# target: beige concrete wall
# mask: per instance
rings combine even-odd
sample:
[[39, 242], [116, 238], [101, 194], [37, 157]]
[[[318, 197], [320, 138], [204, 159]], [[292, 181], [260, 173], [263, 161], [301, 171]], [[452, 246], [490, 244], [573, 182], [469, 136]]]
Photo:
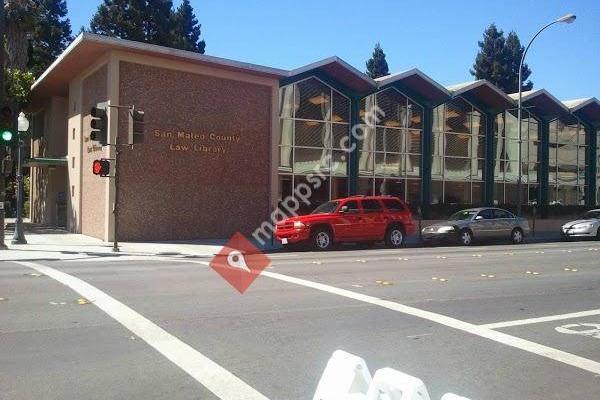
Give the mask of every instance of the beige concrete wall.
[[[156, 59], [120, 54], [118, 103], [134, 105], [145, 112], [146, 138], [144, 144], [123, 151], [120, 162], [120, 203], [119, 236], [121, 240], [166, 240], [228, 237], [238, 230], [248, 233], [255, 229], [268, 215], [275, 200], [273, 148], [276, 144], [277, 120], [277, 80], [211, 68], [161, 61]], [[120, 113], [118, 132], [127, 132], [126, 113]], [[233, 141], [216, 137], [234, 137]]]
[[81, 80], [81, 108], [79, 112], [81, 116], [81, 185], [80, 189], [81, 203], [81, 233], [106, 240], [105, 220], [107, 216], [106, 199], [107, 195], [105, 179], [92, 174], [91, 167], [94, 160], [105, 156], [106, 152], [102, 147], [90, 139], [90, 123], [91, 119], [90, 112], [91, 108], [101, 103], [106, 103], [108, 99], [107, 86], [108, 66], [104, 65], [89, 75]]

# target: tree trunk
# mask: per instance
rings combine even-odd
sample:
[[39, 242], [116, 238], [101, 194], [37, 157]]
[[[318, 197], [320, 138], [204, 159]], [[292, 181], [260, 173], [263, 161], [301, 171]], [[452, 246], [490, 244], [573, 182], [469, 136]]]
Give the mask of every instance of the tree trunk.
[[8, 56], [8, 67], [23, 70], [26, 68], [28, 61], [28, 42], [27, 33], [17, 24], [13, 24], [9, 22], [6, 31], [6, 45]]

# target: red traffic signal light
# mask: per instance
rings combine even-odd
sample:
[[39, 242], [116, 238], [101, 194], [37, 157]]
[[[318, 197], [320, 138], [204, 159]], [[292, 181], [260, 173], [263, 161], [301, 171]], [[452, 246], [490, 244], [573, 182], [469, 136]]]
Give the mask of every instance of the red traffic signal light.
[[99, 160], [94, 160], [93, 163], [92, 167], [92, 171], [94, 175], [98, 175], [102, 177], [105, 177], [109, 175], [110, 171], [110, 161], [106, 159], [101, 159]]

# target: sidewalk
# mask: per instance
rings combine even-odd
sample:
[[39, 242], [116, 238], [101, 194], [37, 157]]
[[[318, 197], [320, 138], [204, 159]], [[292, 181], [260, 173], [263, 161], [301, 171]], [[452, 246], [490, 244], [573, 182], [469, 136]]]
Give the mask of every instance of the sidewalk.
[[133, 242], [125, 242], [119, 243], [120, 252], [116, 253], [112, 251], [112, 243], [80, 234], [74, 234], [58, 228], [48, 228], [25, 223], [25, 233], [27, 244], [19, 245], [11, 244], [14, 226], [14, 219], [6, 219], [5, 243], [9, 250], [0, 250], [0, 261], [35, 259], [74, 259], [93, 256], [104, 257], [166, 255], [182, 255], [211, 258], [220, 251], [226, 240], [215, 240], [164, 242], [149, 242], [145, 243]]

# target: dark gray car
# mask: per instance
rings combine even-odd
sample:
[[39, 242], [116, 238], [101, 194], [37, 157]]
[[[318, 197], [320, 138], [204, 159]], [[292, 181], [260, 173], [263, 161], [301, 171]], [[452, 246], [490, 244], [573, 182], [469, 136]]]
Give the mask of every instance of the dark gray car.
[[428, 243], [443, 240], [457, 240], [462, 244], [467, 246], [472, 244], [474, 240], [496, 239], [509, 238], [513, 244], [519, 244], [523, 242], [525, 236], [529, 234], [529, 225], [526, 219], [516, 216], [509, 211], [497, 208], [474, 208], [460, 211], [452, 215], [448, 220], [423, 228], [422, 233], [423, 242]]

